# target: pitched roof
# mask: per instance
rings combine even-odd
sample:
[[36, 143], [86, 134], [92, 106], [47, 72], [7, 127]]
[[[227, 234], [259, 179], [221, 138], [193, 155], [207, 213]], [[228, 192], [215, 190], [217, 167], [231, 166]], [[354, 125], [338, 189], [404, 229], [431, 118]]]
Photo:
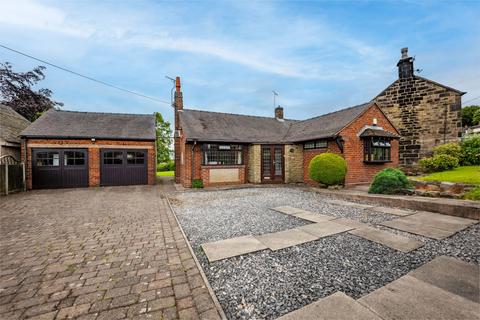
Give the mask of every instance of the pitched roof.
[[344, 109], [313, 118], [302, 121], [294, 120], [286, 120], [280, 121], [275, 118], [223, 113], [186, 109], [180, 112], [180, 121], [185, 134], [188, 140], [194, 140], [212, 142], [275, 143], [297, 142], [315, 139], [334, 137], [337, 133], [372, 105], [374, 104], [370, 102], [365, 104]]
[[278, 143], [282, 142], [283, 138], [292, 122], [296, 120], [288, 120], [280, 121], [274, 118], [244, 115], [205, 111], [186, 109], [179, 112], [181, 124], [187, 139], [212, 142], [233, 142], [256, 143]]
[[88, 138], [120, 140], [155, 140], [156, 136], [154, 115], [87, 112], [82, 112], [58, 110], [51, 109], [30, 125], [28, 128], [21, 132], [21, 136], [27, 137], [48, 138]]
[[20, 143], [21, 140], [19, 136], [20, 132], [30, 125], [30, 121], [29, 121], [22, 116], [16, 112], [10, 107], [2, 104], [0, 104], [0, 139], [10, 143]]
[[374, 103], [369, 102], [363, 104], [343, 109], [306, 120], [297, 122], [291, 125], [291, 127], [285, 138], [285, 140], [294, 142], [305, 141], [314, 139], [327, 138], [335, 136], [342, 129], [366, 110]]

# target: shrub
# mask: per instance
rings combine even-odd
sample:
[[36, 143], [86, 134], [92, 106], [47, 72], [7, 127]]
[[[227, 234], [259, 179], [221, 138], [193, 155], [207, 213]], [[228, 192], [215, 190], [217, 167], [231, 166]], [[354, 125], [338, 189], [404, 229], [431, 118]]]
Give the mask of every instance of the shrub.
[[454, 169], [454, 168], [458, 167], [459, 163], [459, 159], [450, 155], [444, 154], [437, 154], [432, 157], [424, 158], [419, 161], [420, 166], [427, 172], [437, 172]]
[[347, 165], [345, 159], [338, 155], [331, 153], [324, 153], [314, 157], [309, 164], [308, 170], [310, 178], [315, 181], [326, 185], [330, 185], [341, 184], [345, 177], [347, 170]]
[[461, 147], [462, 153], [460, 161], [463, 166], [474, 165], [480, 165], [480, 136], [473, 136], [467, 138], [461, 142]]
[[449, 155], [458, 159], [460, 159], [462, 154], [462, 150], [460, 145], [455, 142], [451, 142], [453, 143], [448, 143], [437, 146], [433, 148], [433, 152], [434, 156], [442, 154]]
[[175, 164], [173, 160], [170, 160], [170, 161], [163, 163], [159, 163], [157, 166], [157, 171], [173, 171], [175, 168]]
[[203, 181], [200, 179], [194, 179], [192, 182], [192, 188], [201, 188], [205, 187], [203, 185]]
[[401, 170], [392, 168], [388, 168], [381, 171], [376, 174], [372, 183], [368, 191], [369, 193], [384, 194], [393, 194], [397, 192], [401, 189], [410, 188], [411, 186], [405, 174]]
[[465, 194], [464, 198], [469, 200], [473, 200], [480, 201], [480, 187], [477, 187], [473, 189], [472, 190]]

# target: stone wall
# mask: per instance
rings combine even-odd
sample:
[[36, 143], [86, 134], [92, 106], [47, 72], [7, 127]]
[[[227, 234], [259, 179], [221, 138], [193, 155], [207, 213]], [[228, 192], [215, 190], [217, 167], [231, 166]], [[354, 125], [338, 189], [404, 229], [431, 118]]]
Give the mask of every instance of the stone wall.
[[456, 140], [461, 136], [462, 130], [460, 111], [461, 107], [461, 92], [438, 84], [434, 82], [414, 75], [414, 77], [397, 80], [374, 99], [383, 111], [397, 128], [401, 136], [399, 148], [399, 155], [400, 165], [407, 166], [416, 164], [418, 160], [430, 154], [434, 146]]
[[294, 183], [303, 182], [303, 145], [285, 145], [285, 151], [284, 149], [285, 159], [285, 183]]
[[248, 182], [253, 183], [261, 183], [261, 145], [257, 144], [253, 145], [248, 146]]

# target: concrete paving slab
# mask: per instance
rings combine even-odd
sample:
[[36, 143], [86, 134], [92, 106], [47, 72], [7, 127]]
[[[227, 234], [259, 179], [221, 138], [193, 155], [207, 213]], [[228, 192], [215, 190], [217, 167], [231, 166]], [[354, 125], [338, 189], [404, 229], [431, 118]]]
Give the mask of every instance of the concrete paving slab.
[[411, 215], [417, 213], [414, 211], [410, 210], [406, 210], [397, 208], [387, 207], [377, 206], [379, 207], [374, 207], [369, 210], [371, 210], [377, 212], [394, 215], [401, 216], [406, 216]]
[[337, 292], [333, 294], [308, 305], [302, 308], [287, 314], [277, 319], [278, 320], [295, 320], [299, 319], [308, 320], [343, 320], [347, 319], [358, 320], [383, 320], [371, 311], [342, 292]]
[[436, 228], [455, 233], [464, 229], [468, 227], [473, 224], [477, 223], [478, 221], [470, 219], [439, 214], [438, 213], [426, 212], [424, 211], [401, 219], [409, 221], [414, 221], [424, 225], [428, 225]]
[[412, 239], [391, 233], [386, 231], [371, 227], [367, 227], [348, 231], [352, 234], [380, 244], [399, 251], [407, 253], [416, 249], [424, 245], [422, 242]]
[[402, 320], [421, 319], [450, 320], [479, 319], [479, 312], [480, 305], [472, 301], [439, 288], [407, 275], [357, 300], [359, 302], [377, 314], [384, 319], [395, 319]]
[[409, 273], [410, 276], [440, 288], [454, 294], [458, 295], [475, 302], [480, 303], [480, 266], [449, 257], [445, 256], [440, 256], [417, 269]]
[[358, 203], [348, 201], [333, 199], [325, 200], [325, 202], [332, 204], [352, 207], [360, 209], [368, 209], [374, 207], [373, 205], [360, 204]]
[[353, 228], [337, 223], [330, 221], [323, 221], [325, 222], [316, 223], [299, 227], [297, 229], [311, 234], [319, 238], [320, 238], [348, 231], [353, 229]]
[[317, 240], [317, 237], [306, 232], [296, 229], [291, 229], [287, 230], [273, 233], [264, 234], [259, 236], [254, 237], [266, 246], [273, 251], [312, 241]]
[[381, 223], [381, 225], [407, 232], [420, 235], [438, 240], [443, 239], [452, 235], [452, 232], [443, 230], [416, 222], [417, 221], [404, 220], [404, 218], [399, 218], [399, 219], [388, 221]]
[[294, 215], [295, 213], [299, 213], [304, 212], [304, 210], [297, 208], [296, 208], [289, 206], [281, 206], [277, 207], [271, 208], [272, 210], [280, 212], [286, 214], [290, 215]]
[[295, 214], [292, 216], [313, 222], [320, 222], [332, 220], [337, 218], [336, 217], [327, 215], [314, 213], [307, 211], [303, 211]]
[[245, 236], [228, 239], [204, 244], [201, 245], [209, 261], [211, 262], [228, 258], [257, 251], [267, 249], [267, 247], [253, 236], [249, 235], [250, 236]]
[[339, 218], [332, 221], [355, 229], [358, 229], [370, 227], [368, 224], [360, 222], [356, 220], [345, 218]]

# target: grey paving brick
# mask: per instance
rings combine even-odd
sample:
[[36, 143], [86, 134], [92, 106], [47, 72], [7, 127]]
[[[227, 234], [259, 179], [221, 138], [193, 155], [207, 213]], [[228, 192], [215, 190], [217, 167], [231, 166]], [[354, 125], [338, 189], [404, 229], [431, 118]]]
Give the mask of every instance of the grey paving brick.
[[[2, 224], [0, 242], [6, 253], [0, 256], [0, 304], [1, 318], [16, 319], [32, 316], [41, 319], [63, 318], [73, 316], [82, 319], [112, 319], [130, 317], [176, 318], [180, 317], [179, 311], [191, 308], [202, 302], [204, 312], [210, 310], [214, 303], [207, 290], [195, 290], [205, 288], [205, 284], [172, 212], [160, 198], [161, 191], [159, 186], [134, 186], [130, 187], [33, 191], [2, 198], [0, 205], [0, 219], [9, 223]], [[139, 313], [151, 304], [160, 309]], [[186, 318], [187, 311], [181, 315]]]

